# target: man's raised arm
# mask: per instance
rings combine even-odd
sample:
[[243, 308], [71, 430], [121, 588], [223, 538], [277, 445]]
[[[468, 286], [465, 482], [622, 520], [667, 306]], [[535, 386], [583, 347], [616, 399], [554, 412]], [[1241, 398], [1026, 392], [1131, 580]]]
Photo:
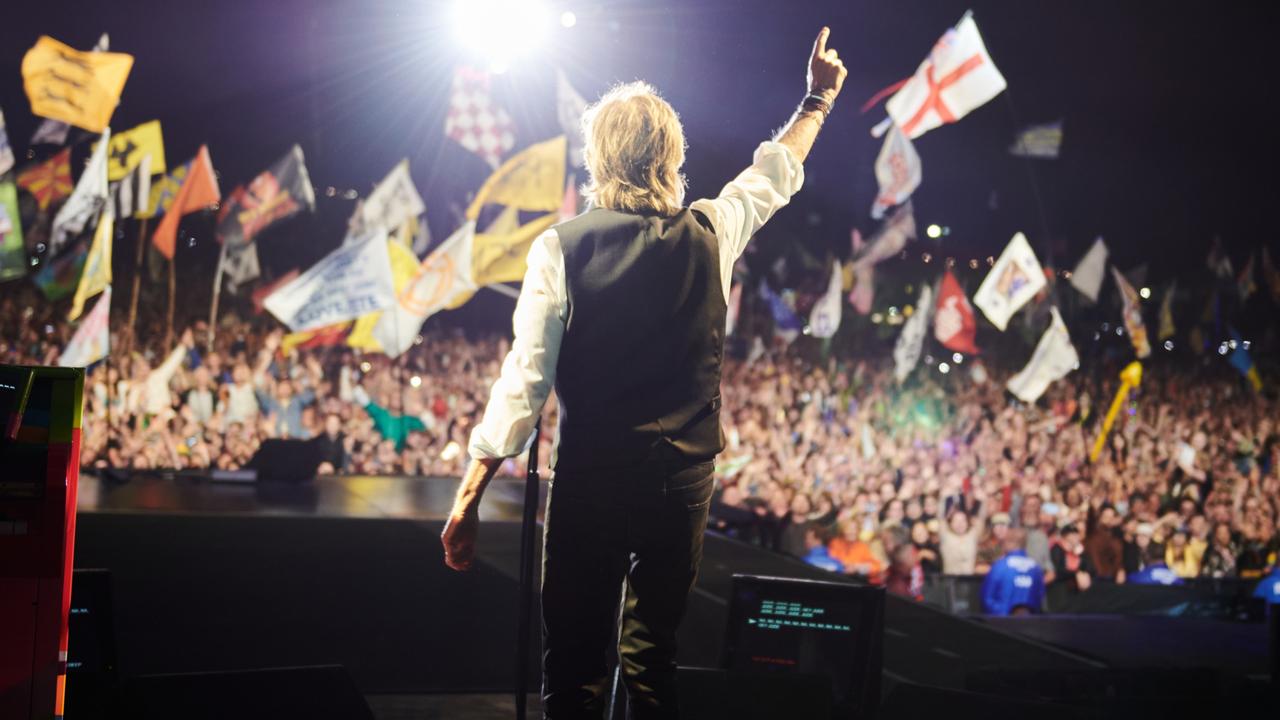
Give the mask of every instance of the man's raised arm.
[[801, 163], [807, 158], [824, 120], [830, 112], [847, 76], [847, 71], [834, 48], [828, 48], [826, 44], [830, 33], [829, 27], [823, 27], [816, 38], [809, 62], [807, 81], [808, 93], [795, 113], [784, 127], [778, 131], [774, 141], [786, 146]]

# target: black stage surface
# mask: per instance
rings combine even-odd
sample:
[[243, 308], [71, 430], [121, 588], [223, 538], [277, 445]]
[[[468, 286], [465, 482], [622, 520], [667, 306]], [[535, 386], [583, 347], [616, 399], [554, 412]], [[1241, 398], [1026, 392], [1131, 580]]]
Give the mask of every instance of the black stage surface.
[[[191, 479], [138, 476], [123, 484], [82, 477], [75, 566], [109, 568], [113, 573], [120, 670], [124, 677], [148, 674], [326, 664], [344, 664], [364, 694], [503, 693], [511, 687], [522, 482], [496, 479], [484, 501], [479, 559], [471, 573], [457, 574], [444, 567], [438, 537], [457, 482], [451, 479], [328, 477], [307, 485], [231, 485]], [[987, 622], [957, 617], [891, 596], [886, 607], [884, 658], [885, 694], [902, 681], [962, 690], [976, 676], [993, 676], [1010, 670], [1053, 676], [1096, 676], [1101, 669], [1158, 666], [1172, 649], [1187, 653], [1180, 668], [1228, 667], [1213, 657], [1221, 648], [1196, 642], [1197, 632], [1180, 646], [1170, 638], [1191, 625], [1104, 626], [1091, 619], [1088, 634], [1070, 620], [1034, 626], [1017, 621]], [[718, 661], [732, 573], [832, 579], [830, 575], [792, 559], [709, 534], [701, 573], [681, 633], [681, 665], [715, 667]], [[1265, 630], [1251, 625], [1258, 638], [1237, 627], [1227, 648], [1238, 676], [1265, 674]], [[1152, 633], [1165, 641], [1151, 644]]]

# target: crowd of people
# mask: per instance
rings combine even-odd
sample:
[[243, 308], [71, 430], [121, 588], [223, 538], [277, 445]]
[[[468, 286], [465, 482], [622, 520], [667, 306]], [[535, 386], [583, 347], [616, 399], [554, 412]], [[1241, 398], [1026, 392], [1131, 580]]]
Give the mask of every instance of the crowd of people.
[[[1034, 559], [1045, 583], [1083, 592], [1099, 582], [1173, 582], [1196, 577], [1261, 577], [1276, 564], [1280, 502], [1280, 409], [1272, 394], [1251, 392], [1232, 371], [1190, 362], [1164, 364], [1134, 393], [1095, 462], [1088, 456], [1117, 383], [1115, 369], [1103, 366], [1070, 374], [1034, 405], [1019, 404], [1003, 388], [1009, 368], [971, 358], [947, 375], [923, 370], [899, 387], [886, 352], [853, 358], [757, 343], [755, 351], [726, 359], [723, 376], [725, 449], [718, 461], [713, 522], [718, 529], [835, 571], [865, 576], [905, 594], [920, 595], [924, 574], [982, 575], [1012, 552]], [[84, 466], [138, 469], [235, 469], [246, 463], [265, 438], [316, 438], [323, 450], [320, 474], [460, 475], [465, 465], [467, 440], [510, 342], [500, 335], [471, 336], [459, 330], [428, 329], [418, 345], [396, 361], [340, 346], [281, 349], [284, 334], [270, 318], [223, 314], [210, 345], [209, 326], [199, 321], [181, 326], [166, 348], [164, 315], [143, 310], [134, 343], [122, 323], [112, 326], [112, 356], [87, 372], [82, 458]], [[0, 363], [55, 363], [72, 330], [22, 287], [0, 299]], [[503, 473], [519, 475], [523, 467], [513, 458]], [[554, 402], [543, 423], [554, 427]]]

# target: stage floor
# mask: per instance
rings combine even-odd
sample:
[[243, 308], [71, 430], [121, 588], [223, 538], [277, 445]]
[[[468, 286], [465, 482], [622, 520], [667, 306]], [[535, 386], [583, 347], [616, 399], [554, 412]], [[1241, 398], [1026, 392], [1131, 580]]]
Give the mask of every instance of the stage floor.
[[[456, 479], [363, 477], [322, 478], [307, 485], [258, 484], [245, 486], [155, 475], [134, 477], [124, 484], [82, 476], [76, 567], [108, 567], [113, 573], [121, 673], [128, 675], [337, 663], [345, 666], [382, 717], [432, 717], [419, 695], [434, 693], [474, 693], [509, 710], [517, 576], [523, 480], [495, 480], [484, 500], [478, 562], [469, 574], [445, 569], [438, 537], [457, 483]], [[1111, 667], [1107, 654], [1055, 643], [1054, 634], [1024, 633], [1013, 623], [989, 624], [890, 596], [886, 607], [884, 658], [885, 687], [904, 681], [963, 690], [969, 673], [1000, 670], [1090, 672]], [[680, 664], [713, 668], [717, 665], [733, 573], [839, 579], [796, 560], [709, 533], [699, 577], [680, 636]], [[531, 687], [536, 688], [539, 645], [533, 639]]]

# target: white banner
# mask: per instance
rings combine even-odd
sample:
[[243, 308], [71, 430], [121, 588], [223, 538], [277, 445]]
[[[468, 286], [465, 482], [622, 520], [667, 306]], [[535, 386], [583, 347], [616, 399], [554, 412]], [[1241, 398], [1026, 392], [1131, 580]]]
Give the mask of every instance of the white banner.
[[974, 303], [999, 330], [1004, 331], [1011, 316], [1035, 296], [1047, 283], [1043, 270], [1024, 235], [1020, 232], [1014, 236], [980, 286], [974, 298]]
[[424, 321], [433, 314], [446, 307], [460, 293], [475, 291], [476, 287], [472, 280], [471, 262], [475, 229], [474, 221], [468, 221], [443, 242], [422, 262], [414, 276], [404, 288], [394, 304], [383, 313], [372, 333], [387, 355], [395, 358], [412, 347]]
[[898, 383], [902, 383], [916, 366], [920, 358], [923, 344], [929, 325], [928, 321], [933, 304], [933, 292], [931, 286], [925, 285], [922, 289], [915, 311], [904, 324], [900, 335], [895, 345], [893, 356], [895, 364], [894, 375]]
[[295, 333], [356, 318], [367, 313], [386, 308], [396, 302], [385, 231], [380, 231], [361, 241], [338, 248], [302, 274], [267, 297], [262, 305]]
[[106, 128], [73, 191], [54, 218], [50, 233], [49, 256], [57, 255], [65, 245], [68, 239], [82, 232], [89, 220], [97, 215], [108, 198], [109, 189], [107, 159], [107, 148], [110, 143], [110, 128]]
[[1070, 282], [1075, 288], [1093, 302], [1097, 301], [1104, 278], [1108, 255], [1108, 250], [1102, 238], [1098, 237], [1087, 253], [1082, 258], [1072, 272]]
[[1069, 334], [1057, 308], [1053, 306], [1051, 324], [1041, 338], [1030, 360], [1024, 369], [1009, 379], [1007, 386], [1008, 390], [1024, 402], [1033, 403], [1042, 395], [1051, 383], [1065, 376], [1079, 366], [1078, 354], [1071, 342]]
[[354, 241], [380, 229], [389, 232], [396, 230], [408, 220], [425, 213], [425, 204], [412, 180], [407, 159], [398, 163], [359, 206], [355, 215], [351, 220], [348, 241]]
[[811, 311], [809, 322], [812, 337], [825, 339], [833, 337], [841, 323], [843, 305], [841, 267], [840, 262], [833, 263], [832, 275], [826, 293], [816, 301]]
[[885, 136], [884, 143], [875, 163], [875, 173], [879, 188], [879, 192], [871, 208], [871, 218], [881, 219], [887, 210], [906, 201], [922, 182], [922, 166], [920, 158], [913, 145], [897, 125], [892, 125]]
[[111, 286], [108, 285], [99, 297], [93, 309], [86, 315], [59, 359], [58, 364], [65, 367], [86, 367], [107, 356], [109, 349], [109, 312], [112, 293]]

